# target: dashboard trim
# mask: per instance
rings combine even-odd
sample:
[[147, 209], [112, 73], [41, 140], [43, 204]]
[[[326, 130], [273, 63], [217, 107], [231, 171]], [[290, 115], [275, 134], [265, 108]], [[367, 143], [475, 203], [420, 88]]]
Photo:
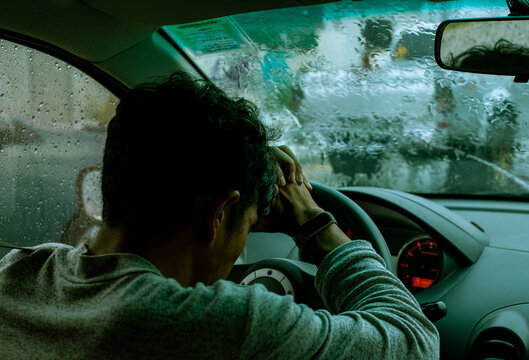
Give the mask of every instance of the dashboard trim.
[[447, 246], [452, 248], [467, 262], [474, 263], [478, 260], [485, 246], [489, 246], [489, 240], [487, 236], [468, 221], [439, 204], [424, 198], [398, 191], [372, 187], [348, 187], [338, 189], [353, 200], [361, 200], [381, 205], [398, 212], [410, 218], [420, 226], [435, 239], [438, 241], [442, 239], [441, 243], [443, 247]]

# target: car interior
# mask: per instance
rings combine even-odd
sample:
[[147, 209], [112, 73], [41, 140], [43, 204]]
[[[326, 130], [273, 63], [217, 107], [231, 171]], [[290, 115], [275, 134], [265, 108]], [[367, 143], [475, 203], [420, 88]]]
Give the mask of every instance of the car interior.
[[[60, 0], [5, 0], [0, 15], [0, 241], [0, 257], [9, 252], [8, 246], [25, 247], [56, 241], [76, 246], [96, 236], [101, 220], [100, 171], [106, 128], [121, 97], [130, 87], [180, 70], [214, 83], [231, 96], [244, 97], [259, 105], [264, 122], [283, 129], [282, 139], [297, 155], [314, 187], [313, 195], [319, 205], [332, 213], [348, 237], [369, 240], [388, 266], [409, 289], [440, 333], [442, 359], [529, 359], [529, 123], [529, 6], [523, 1], [485, 0], [341, 1], [309, 0], [203, 1], [195, 3], [160, 0], [142, 1]], [[316, 309], [324, 307], [313, 285], [316, 267], [286, 234], [252, 233], [228, 280], [247, 285], [258, 283]]]

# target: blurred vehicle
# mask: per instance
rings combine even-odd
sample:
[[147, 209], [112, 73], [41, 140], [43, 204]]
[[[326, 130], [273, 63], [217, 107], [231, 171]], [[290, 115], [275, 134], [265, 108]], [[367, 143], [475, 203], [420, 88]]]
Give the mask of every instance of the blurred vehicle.
[[[201, 4], [159, 0], [147, 2], [131, 1], [69, 0], [42, 2], [34, 0], [5, 0], [0, 19], [0, 240], [23, 246], [60, 241], [75, 245], [94, 237], [101, 221], [99, 175], [106, 128], [125, 90], [151, 78], [180, 70], [213, 81], [230, 95], [244, 97], [258, 104], [265, 122], [284, 131], [281, 142], [289, 144], [299, 156], [310, 180], [338, 188], [342, 194], [355, 201], [373, 220], [386, 242], [391, 256], [387, 264], [407, 286], [441, 333], [441, 357], [446, 359], [481, 358], [523, 359], [529, 355], [529, 283], [524, 274], [529, 271], [529, 88], [521, 71], [496, 74], [443, 60], [443, 46], [453, 46], [454, 57], [491, 34], [509, 34], [509, 26], [498, 27], [491, 17], [506, 17], [510, 12], [504, 0], [404, 1], [285, 1], [219, 2], [203, 0]], [[246, 276], [264, 267], [281, 268], [290, 278], [295, 299], [314, 307], [322, 306], [311, 284], [315, 269], [284, 234], [252, 234], [229, 279], [244, 283]], [[318, 201], [334, 213], [343, 229], [352, 237], [367, 236], [337, 199], [319, 195]], [[479, 18], [491, 30], [475, 37], [464, 36], [445, 19]], [[514, 17], [520, 24], [529, 22], [526, 17]]]

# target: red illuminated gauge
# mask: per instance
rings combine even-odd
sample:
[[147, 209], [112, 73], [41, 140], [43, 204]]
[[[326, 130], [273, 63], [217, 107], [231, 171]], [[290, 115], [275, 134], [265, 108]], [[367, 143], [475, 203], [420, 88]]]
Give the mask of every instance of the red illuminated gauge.
[[409, 290], [414, 293], [420, 290], [425, 289], [432, 285], [436, 280], [440, 271], [442, 263], [442, 252], [436, 241], [428, 237], [423, 237], [413, 240], [404, 247], [399, 254], [397, 266], [397, 275]]

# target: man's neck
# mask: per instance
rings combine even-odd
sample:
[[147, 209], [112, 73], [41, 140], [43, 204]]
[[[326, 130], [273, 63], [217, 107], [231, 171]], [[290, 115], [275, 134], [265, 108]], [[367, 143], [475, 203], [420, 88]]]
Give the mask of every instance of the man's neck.
[[138, 246], [138, 241], [131, 241], [124, 228], [120, 227], [110, 226], [104, 223], [95, 239], [87, 245], [92, 255], [99, 255], [121, 253], [131, 253], [141, 256], [149, 261], [158, 268], [163, 275], [168, 278], [174, 278], [184, 287], [191, 286], [198, 282], [196, 269], [195, 258], [196, 248], [192, 245], [197, 243], [191, 230], [182, 229], [169, 237], [153, 239], [143, 239], [141, 246]]

